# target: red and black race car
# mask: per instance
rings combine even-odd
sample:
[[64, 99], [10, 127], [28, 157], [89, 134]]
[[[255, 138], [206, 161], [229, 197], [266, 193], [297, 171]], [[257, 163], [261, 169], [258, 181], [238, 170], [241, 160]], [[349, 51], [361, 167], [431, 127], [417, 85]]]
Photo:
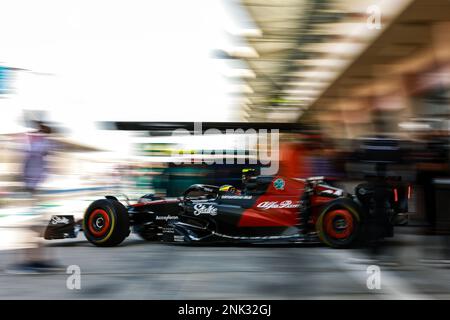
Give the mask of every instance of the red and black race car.
[[[77, 231], [83, 230], [87, 239], [96, 246], [117, 246], [133, 231], [148, 241], [203, 243], [238, 242], [256, 243], [261, 242], [279, 242], [292, 243], [320, 241], [332, 247], [339, 248], [349, 247], [364, 237], [368, 225], [377, 219], [370, 219], [374, 214], [374, 187], [369, 183], [361, 184], [356, 187], [354, 195], [346, 193], [341, 189], [332, 186], [320, 177], [305, 179], [295, 179], [279, 176], [254, 176], [246, 181], [244, 189], [240, 191], [211, 185], [195, 184], [188, 188], [180, 198], [159, 198], [149, 194], [142, 197], [134, 204], [123, 205], [116, 197], [110, 196], [92, 202], [85, 212], [83, 220], [77, 223], [72, 216], [54, 216], [46, 230], [45, 239], [73, 238], [77, 236]], [[387, 184], [385, 216], [386, 223], [378, 237], [393, 236], [392, 226], [398, 213], [407, 212], [407, 199], [410, 193], [409, 187], [398, 182], [392, 184]]]

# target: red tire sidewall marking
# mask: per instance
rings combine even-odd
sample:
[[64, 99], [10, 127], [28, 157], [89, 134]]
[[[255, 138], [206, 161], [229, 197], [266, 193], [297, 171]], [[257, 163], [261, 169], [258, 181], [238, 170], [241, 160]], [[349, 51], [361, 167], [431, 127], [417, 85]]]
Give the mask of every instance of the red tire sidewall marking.
[[[352, 235], [354, 228], [354, 222], [355, 218], [348, 210], [342, 209], [338, 209], [327, 212], [324, 218], [324, 228], [327, 235], [333, 238], [338, 239], [344, 239], [348, 238]], [[346, 223], [345, 229], [341, 232], [337, 231], [334, 226], [334, 220], [337, 218], [343, 219]]]

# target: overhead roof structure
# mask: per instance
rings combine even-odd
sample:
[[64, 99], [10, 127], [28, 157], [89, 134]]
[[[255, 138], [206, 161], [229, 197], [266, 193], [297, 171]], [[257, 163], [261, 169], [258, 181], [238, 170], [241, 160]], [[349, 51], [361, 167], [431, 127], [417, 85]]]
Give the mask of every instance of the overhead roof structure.
[[[248, 65], [256, 76], [245, 80], [251, 90], [245, 93], [244, 109], [250, 121], [295, 121], [307, 110], [317, 103], [336, 81], [349, 67], [373, 42], [406, 7], [410, 4], [412, 0], [383, 1], [360, 0], [240, 0], [260, 32], [245, 38], [256, 54], [251, 57], [241, 57]], [[377, 28], [372, 17], [380, 12], [382, 28]]]
[[[443, 53], [447, 57], [442, 57], [442, 52], [436, 46], [436, 36], [445, 37], [448, 44], [449, 36], [445, 34], [449, 29], [447, 24], [447, 31], [435, 29], [439, 24], [450, 23], [450, 2], [445, 0], [415, 0], [407, 5], [403, 11], [398, 15], [393, 23], [387, 26], [379, 36], [368, 46], [327, 86], [310, 106], [311, 116], [321, 113], [329, 113], [337, 110], [337, 101], [343, 98], [350, 98], [369, 97], [382, 94], [388, 94], [396, 89], [392, 84], [392, 80], [428, 70], [432, 67], [437, 67], [440, 59], [445, 58], [447, 62], [450, 57], [449, 52]], [[354, 105], [360, 113], [365, 105]]]

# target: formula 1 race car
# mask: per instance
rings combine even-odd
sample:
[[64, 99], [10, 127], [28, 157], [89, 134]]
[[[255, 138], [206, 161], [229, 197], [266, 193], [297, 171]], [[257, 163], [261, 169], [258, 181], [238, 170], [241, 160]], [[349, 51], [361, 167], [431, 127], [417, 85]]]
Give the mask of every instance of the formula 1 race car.
[[[346, 248], [364, 238], [366, 227], [371, 223], [374, 212], [374, 187], [369, 183], [360, 184], [355, 189], [355, 195], [345, 193], [342, 189], [331, 186], [323, 177], [315, 177], [307, 179], [296, 179], [279, 176], [253, 176], [245, 182], [243, 190], [200, 184], [191, 185], [179, 198], [160, 198], [149, 194], [142, 197], [134, 204], [123, 205], [116, 197], [110, 196], [94, 201], [86, 210], [82, 221], [76, 222], [72, 216], [53, 216], [44, 235], [46, 239], [75, 238], [78, 231], [83, 230], [87, 239], [96, 246], [116, 246], [125, 240], [132, 230], [146, 240], [167, 242], [212, 243], [228, 242], [235, 243], [283, 242], [288, 243], [311, 242], [322, 242], [334, 248]], [[388, 185], [385, 200], [386, 223], [380, 236], [384, 237], [393, 236], [393, 224], [398, 213], [407, 212], [407, 199], [410, 194], [410, 187], [397, 182]]]

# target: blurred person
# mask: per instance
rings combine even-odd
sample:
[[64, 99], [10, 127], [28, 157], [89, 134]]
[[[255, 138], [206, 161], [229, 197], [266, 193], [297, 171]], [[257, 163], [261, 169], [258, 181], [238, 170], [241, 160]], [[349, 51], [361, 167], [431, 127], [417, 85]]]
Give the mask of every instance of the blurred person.
[[331, 185], [340, 188], [345, 188], [340, 183], [344, 176], [344, 168], [338, 166], [339, 160], [338, 156], [335, 150], [332, 146], [330, 142], [325, 141], [322, 137], [317, 140], [309, 143], [309, 149], [308, 162], [310, 166], [310, 175], [313, 177], [319, 176], [323, 176], [325, 181]]
[[47, 174], [46, 158], [51, 149], [51, 143], [47, 136], [51, 133], [51, 129], [38, 120], [36, 124], [38, 128], [36, 132], [28, 134], [28, 147], [25, 152], [25, 157], [23, 171], [23, 175], [26, 191], [27, 191], [34, 195], [39, 185], [45, 178]]
[[44, 236], [44, 232], [48, 222], [43, 215], [36, 210], [38, 202], [38, 193], [39, 187], [45, 179], [48, 173], [47, 157], [51, 152], [53, 148], [52, 143], [48, 137], [52, 132], [51, 128], [40, 121], [33, 122], [38, 129], [34, 132], [27, 134], [27, 142], [25, 148], [25, 153], [23, 167], [23, 180], [25, 189], [29, 194], [31, 198], [31, 206], [33, 213], [38, 216], [31, 221], [27, 228], [32, 234], [37, 235], [38, 239], [29, 239], [33, 247], [25, 249], [24, 261], [14, 266], [13, 271], [39, 272], [52, 270], [59, 267], [49, 258], [48, 258], [41, 240]]
[[[337, 186], [336, 182], [338, 175], [335, 168], [331, 149], [325, 147], [325, 144], [319, 140], [310, 137], [304, 148], [302, 163], [307, 168], [303, 168], [305, 174], [307, 175], [301, 178], [316, 177], [323, 177], [324, 181], [330, 185]], [[311, 223], [310, 219], [312, 214], [311, 209], [312, 204], [310, 200], [314, 193], [314, 187], [310, 182], [306, 181], [301, 199], [300, 221], [299, 228], [301, 234], [305, 236], [315, 229]]]
[[[296, 134], [287, 137], [291, 140], [280, 144], [280, 160], [279, 171], [280, 175], [292, 178], [307, 178], [312, 176], [312, 160], [311, 156], [314, 148], [312, 143], [313, 135], [300, 135]], [[310, 230], [308, 223], [311, 217], [310, 202], [310, 197], [313, 190], [309, 183], [305, 183], [305, 185], [301, 200], [300, 219], [298, 228], [299, 228], [301, 234], [306, 236]]]
[[307, 145], [301, 141], [302, 136], [298, 134], [293, 134], [287, 137], [287, 141], [285, 141], [280, 143], [280, 158], [279, 169], [278, 174], [284, 176], [292, 178], [305, 178], [311, 176], [311, 169], [310, 162], [308, 157], [309, 153], [308, 145]]
[[430, 233], [434, 233], [436, 230], [436, 219], [437, 215], [436, 210], [436, 186], [434, 182], [435, 178], [444, 178], [449, 176], [449, 140], [447, 136], [439, 131], [435, 131], [425, 136], [425, 151], [417, 165], [417, 183], [423, 187], [425, 210], [425, 214], [426, 220], [430, 228]]
[[255, 177], [259, 175], [259, 171], [253, 168], [245, 168], [241, 170], [242, 176], [241, 174], [241, 178], [242, 192], [245, 193], [248, 191], [248, 184], [254, 176]]
[[[438, 220], [438, 187], [434, 180], [439, 179], [443, 179], [444, 181], [450, 177], [449, 154], [449, 146], [450, 142], [448, 132], [441, 130], [435, 130], [420, 137], [424, 144], [425, 150], [417, 154], [417, 184], [422, 186], [425, 216], [428, 227], [427, 234], [438, 235], [434, 244], [425, 248], [423, 263], [444, 264], [448, 266], [450, 263], [450, 231], [446, 221], [441, 220], [449, 220], [442, 217], [442, 212]], [[446, 215], [450, 214], [447, 209]]]

